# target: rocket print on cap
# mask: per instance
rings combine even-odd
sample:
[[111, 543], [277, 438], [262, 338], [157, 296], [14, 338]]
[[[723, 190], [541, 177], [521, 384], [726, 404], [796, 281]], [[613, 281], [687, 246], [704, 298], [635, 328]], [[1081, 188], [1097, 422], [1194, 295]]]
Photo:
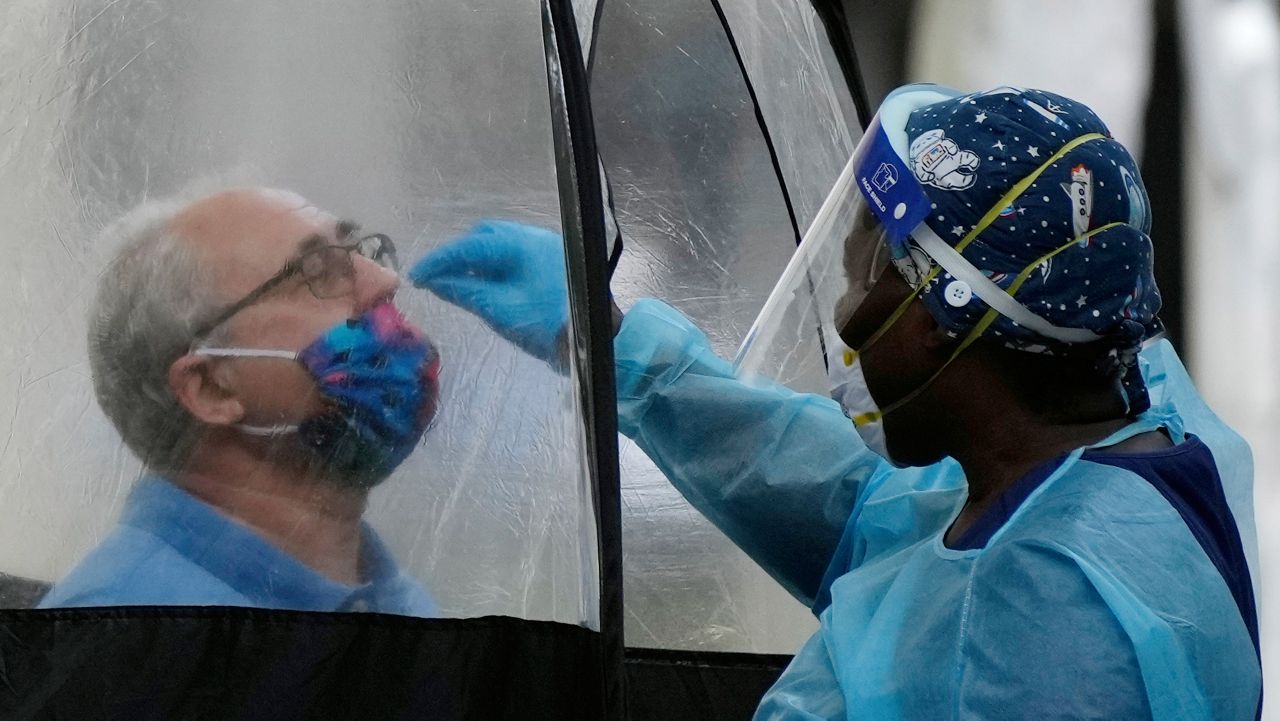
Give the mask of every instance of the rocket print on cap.
[[1023, 101], [1025, 105], [1042, 117], [1064, 129], [1070, 130], [1070, 126], [1055, 113], [1062, 112], [1060, 107], [1050, 102], [1048, 108], [1041, 105], [1030, 100], [1024, 99]]
[[1078, 237], [1084, 235], [1089, 229], [1092, 216], [1093, 204], [1093, 189], [1092, 172], [1082, 163], [1071, 168], [1070, 182], [1061, 184], [1062, 189], [1068, 194], [1072, 204], [1072, 216], [1074, 236]]

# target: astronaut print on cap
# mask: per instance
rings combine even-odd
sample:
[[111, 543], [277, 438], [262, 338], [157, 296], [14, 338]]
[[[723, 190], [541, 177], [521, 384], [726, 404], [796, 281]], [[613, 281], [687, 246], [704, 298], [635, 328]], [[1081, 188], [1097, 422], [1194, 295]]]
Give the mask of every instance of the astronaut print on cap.
[[970, 188], [976, 181], [975, 171], [980, 163], [978, 156], [969, 150], [962, 150], [955, 141], [947, 138], [943, 130], [935, 129], [918, 136], [911, 144], [909, 151], [912, 171], [921, 182], [945, 190], [960, 190]]

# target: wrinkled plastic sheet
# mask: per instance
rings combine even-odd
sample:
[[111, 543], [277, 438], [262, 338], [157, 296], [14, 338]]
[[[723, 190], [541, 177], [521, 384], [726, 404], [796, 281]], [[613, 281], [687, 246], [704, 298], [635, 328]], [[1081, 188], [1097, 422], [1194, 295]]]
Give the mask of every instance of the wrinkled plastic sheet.
[[[85, 339], [94, 293], [114, 249], [95, 245], [96, 231], [135, 204], [186, 189], [259, 184], [295, 190], [330, 212], [393, 237], [406, 264], [484, 217], [510, 218], [557, 229], [559, 222], [538, 4], [493, 0], [366, 3], [353, 0], [243, 0], [215, 3], [138, 0], [17, 1], [0, 8], [0, 212], [6, 220], [0, 235], [10, 279], [0, 287], [7, 341], [0, 354], [0, 573], [47, 584], [60, 578], [111, 532], [128, 494], [143, 471], [94, 401]], [[498, 615], [594, 624], [595, 538], [581, 436], [582, 415], [573, 383], [498, 338], [471, 316], [408, 286], [400, 288], [397, 304], [441, 348], [443, 393], [438, 422], [403, 466], [372, 493], [366, 515], [405, 572], [426, 586], [446, 616]], [[30, 602], [25, 586], [0, 599], [6, 606]]]
[[793, 0], [724, 0], [721, 5], [737, 44], [777, 152], [779, 163], [792, 200], [801, 233], [811, 224], [861, 134], [852, 100], [821, 21], [810, 2]]
[[[793, 253], [798, 242], [745, 81], [712, 3], [668, 0], [608, 0], [597, 30], [592, 95], [601, 155], [609, 176], [626, 248], [611, 287], [623, 310], [638, 297], [658, 297], [693, 318], [723, 357], [734, 358]], [[624, 534], [628, 644], [654, 648], [791, 653], [815, 627], [812, 617], [714, 527], [689, 506], [635, 446], [624, 440], [622, 450]], [[727, 1], [723, 6], [756, 91], [796, 213], [800, 233], [813, 223], [858, 138], [847, 90], [837, 90], [838, 74], [822, 28], [806, 3]], [[753, 370], [797, 382], [803, 390], [822, 390], [825, 373], [815, 324], [786, 337], [779, 334]]]

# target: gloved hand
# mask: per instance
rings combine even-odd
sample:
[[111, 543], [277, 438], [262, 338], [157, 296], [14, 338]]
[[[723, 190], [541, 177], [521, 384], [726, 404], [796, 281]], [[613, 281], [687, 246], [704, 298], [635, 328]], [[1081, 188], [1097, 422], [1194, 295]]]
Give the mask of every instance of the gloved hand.
[[558, 233], [512, 221], [481, 220], [462, 236], [429, 253], [410, 269], [409, 277], [414, 286], [428, 289], [444, 300], [477, 315], [499, 334], [530, 354], [560, 370], [564, 368], [568, 303], [563, 242]]

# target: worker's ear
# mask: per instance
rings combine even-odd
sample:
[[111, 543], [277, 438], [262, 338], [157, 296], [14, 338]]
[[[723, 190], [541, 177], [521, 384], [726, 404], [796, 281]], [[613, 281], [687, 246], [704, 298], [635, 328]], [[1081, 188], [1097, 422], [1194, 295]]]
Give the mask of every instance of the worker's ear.
[[922, 300], [919, 304], [920, 337], [924, 338], [924, 349], [939, 357], [951, 357], [951, 353], [955, 351], [956, 343], [960, 343], [960, 337], [943, 327], [927, 308]]
[[940, 356], [950, 356], [960, 339], [940, 324], [928, 310], [923, 301], [917, 298], [902, 319], [913, 324], [912, 332], [914, 336], [922, 339], [922, 343], [925, 350], [932, 354]]
[[206, 357], [193, 354], [185, 354], [173, 362], [168, 369], [168, 384], [176, 399], [197, 420], [212, 425], [225, 426], [240, 422], [245, 414], [243, 405], [229, 387], [225, 373], [220, 373], [220, 365]]

